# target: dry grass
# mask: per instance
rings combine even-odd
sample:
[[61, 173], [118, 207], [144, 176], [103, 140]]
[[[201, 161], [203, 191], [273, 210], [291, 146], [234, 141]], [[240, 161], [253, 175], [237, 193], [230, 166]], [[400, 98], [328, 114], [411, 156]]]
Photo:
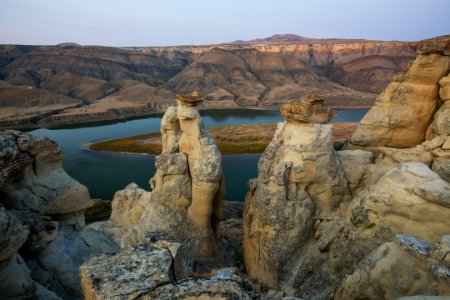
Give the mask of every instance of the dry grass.
[[[225, 126], [206, 128], [215, 140], [222, 154], [260, 153], [262, 153], [270, 142], [276, 129], [276, 124], [245, 124], [239, 125]], [[109, 151], [133, 153], [142, 153], [157, 154], [161, 153], [161, 148], [160, 133], [153, 133], [143, 135], [135, 136], [113, 140], [94, 143], [90, 145], [90, 149], [101, 151]], [[357, 123], [347, 122], [342, 123], [333, 123], [334, 128], [333, 133], [334, 142], [342, 141], [349, 137], [356, 129]]]

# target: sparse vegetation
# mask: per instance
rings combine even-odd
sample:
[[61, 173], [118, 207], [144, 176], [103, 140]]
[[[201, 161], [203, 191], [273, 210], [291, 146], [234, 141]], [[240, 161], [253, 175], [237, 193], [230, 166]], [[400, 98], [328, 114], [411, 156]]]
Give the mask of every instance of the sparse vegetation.
[[[276, 128], [276, 124], [245, 124], [241, 125], [222, 126], [206, 128], [215, 140], [222, 154], [260, 153], [262, 153], [270, 142]], [[143, 135], [135, 136], [113, 140], [97, 142], [90, 145], [90, 150], [105, 151], [123, 152], [132, 153], [142, 153], [157, 154], [161, 153], [161, 146], [160, 133], [153, 133]], [[334, 123], [334, 141], [336, 142], [345, 140], [356, 128], [357, 123], [345, 122], [347, 123]]]

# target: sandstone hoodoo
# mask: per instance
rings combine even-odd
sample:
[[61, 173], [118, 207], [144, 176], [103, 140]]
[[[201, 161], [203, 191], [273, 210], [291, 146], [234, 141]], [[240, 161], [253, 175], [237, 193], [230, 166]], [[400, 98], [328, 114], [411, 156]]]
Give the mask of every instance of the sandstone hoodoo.
[[281, 111], [287, 122], [279, 123], [273, 139], [261, 157], [258, 166], [259, 178], [249, 182], [250, 190], [246, 197], [244, 219], [244, 261], [248, 274], [271, 288], [280, 289], [279, 282], [284, 279], [285, 268], [291, 268], [292, 258], [312, 234], [315, 218], [324, 218], [331, 211], [335, 210], [341, 202], [350, 198], [350, 191], [339, 160], [333, 148], [331, 119], [333, 112], [323, 106], [323, 100], [312, 95], [282, 106]]
[[[162, 153], [156, 157], [155, 164], [157, 169], [154, 177], [150, 181], [152, 192], [146, 191], [131, 183], [125, 190], [117, 192], [113, 200], [111, 218], [106, 226], [120, 235], [120, 244], [126, 244], [128, 238], [135, 242], [144, 240], [147, 232], [162, 232], [170, 236], [181, 238], [187, 237], [193, 239], [195, 252], [191, 256], [196, 259], [212, 259], [217, 258], [218, 225], [220, 220], [224, 189], [224, 183], [221, 164], [221, 156], [215, 143], [203, 126], [198, 110], [193, 107], [201, 102], [201, 96], [195, 92], [191, 94], [177, 96], [178, 108], [172, 107], [168, 108], [161, 121]], [[117, 225], [121, 229], [113, 230]]]
[[335, 152], [329, 142], [330, 129], [326, 123], [327, 111], [316, 97], [305, 98], [281, 108], [286, 121], [279, 124], [272, 141], [262, 156], [258, 165], [259, 177], [248, 182], [250, 190], [246, 196], [243, 225], [244, 234], [243, 249], [244, 263], [248, 274], [262, 284], [281, 293], [308, 299], [396, 299], [402, 296], [450, 295], [450, 266], [446, 258], [450, 253], [448, 244], [450, 205], [449, 168], [450, 164], [447, 83], [449, 71], [449, 49], [450, 35], [420, 43], [419, 55], [406, 73], [398, 76], [395, 82], [389, 85], [361, 123], [344, 150]]
[[102, 223], [95, 223], [89, 226], [112, 236], [123, 248], [114, 254], [105, 254], [95, 257], [81, 266], [80, 275], [85, 299], [207, 299], [259, 299], [258, 291], [251, 282], [241, 277], [234, 268], [221, 268], [223, 264], [234, 260], [226, 248], [230, 248], [229, 241], [224, 241], [225, 234], [219, 232], [219, 224], [224, 191], [224, 183], [221, 165], [221, 157], [215, 142], [204, 129], [200, 116], [195, 106], [201, 102], [201, 96], [196, 92], [177, 96], [178, 107], [169, 107], [163, 117], [161, 123], [162, 152], [155, 160], [157, 170], [150, 182], [152, 192], [145, 191], [133, 183], [127, 186], [125, 190], [118, 191], [113, 199], [111, 219]]

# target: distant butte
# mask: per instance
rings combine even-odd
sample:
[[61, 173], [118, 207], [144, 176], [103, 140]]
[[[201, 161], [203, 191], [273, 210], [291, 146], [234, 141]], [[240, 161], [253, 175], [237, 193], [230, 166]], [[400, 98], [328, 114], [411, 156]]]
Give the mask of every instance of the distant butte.
[[276, 34], [266, 38], [260, 38], [246, 41], [242, 40], [238, 40], [228, 44], [237, 45], [247, 45], [270, 44], [278, 45], [291, 44], [316, 43], [330, 43], [343, 42], [347, 43], [352, 42], [356, 42], [369, 41], [364, 39], [354, 39], [332, 38], [313, 38], [301, 36], [293, 34]]

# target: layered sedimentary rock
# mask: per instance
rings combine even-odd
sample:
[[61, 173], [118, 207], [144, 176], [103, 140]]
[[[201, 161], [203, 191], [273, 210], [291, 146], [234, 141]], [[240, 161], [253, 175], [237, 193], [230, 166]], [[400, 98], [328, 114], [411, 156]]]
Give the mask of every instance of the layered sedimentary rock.
[[292, 44], [286, 44], [286, 39], [275, 38], [268, 41], [261, 40], [242, 44], [226, 44], [203, 46], [186, 46], [142, 48], [120, 48], [72, 45], [42, 46], [0, 45], [0, 127], [32, 127], [52, 124], [77, 123], [85, 121], [113, 119], [159, 112], [174, 104], [175, 94], [199, 90], [205, 97], [204, 106], [209, 108], [268, 107], [278, 106], [281, 102], [311, 93], [320, 93], [335, 105], [348, 106], [371, 105], [377, 93], [383, 90], [394, 74], [405, 69], [414, 56], [414, 43], [353, 40], [292, 39]]
[[161, 121], [162, 153], [156, 157], [155, 163], [157, 170], [150, 182], [153, 192], [148, 192], [133, 184], [129, 185], [125, 190], [117, 192], [113, 200], [111, 218], [109, 222], [110, 230], [118, 233], [121, 229], [111, 229], [116, 225], [128, 229], [129, 235], [124, 239], [123, 234], [117, 233], [115, 237], [122, 235], [122, 245], [127, 238], [136, 241], [143, 240], [148, 232], [162, 232], [175, 237], [191, 237], [195, 242], [193, 257], [200, 259], [217, 257], [218, 224], [220, 220], [221, 206], [223, 200], [224, 188], [220, 153], [214, 141], [204, 129], [199, 113], [195, 107], [201, 100], [201, 96], [197, 93], [177, 96], [178, 108], [172, 107], [168, 108]]
[[[356, 131], [349, 140], [353, 145], [366, 146], [413, 147], [423, 142], [428, 128], [432, 122], [431, 134], [445, 134], [448, 123], [442, 119], [448, 118], [448, 102], [440, 108], [441, 102], [440, 93], [443, 101], [447, 96], [447, 76], [450, 70], [450, 57], [448, 52], [427, 50], [425, 54], [422, 48], [426, 47], [422, 45], [419, 49], [419, 54], [405, 74], [398, 74], [395, 81], [390, 84], [377, 99], [375, 105], [361, 121]], [[433, 114], [439, 109], [440, 113], [435, 115]], [[433, 115], [435, 119], [433, 123]]]
[[[450, 204], [449, 165], [450, 161], [447, 102], [448, 52], [449, 38], [445, 37], [422, 43], [420, 55], [400, 81], [389, 85], [352, 137], [344, 150], [335, 153], [332, 149], [326, 153], [324, 148], [315, 148], [321, 155], [303, 164], [299, 170], [317, 170], [322, 173], [343, 174], [344, 181], [327, 193], [327, 177], [321, 177], [322, 191], [307, 186], [304, 198], [295, 198], [291, 188], [285, 194], [276, 182], [287, 182], [291, 187], [293, 178], [299, 182], [310, 182], [312, 172], [299, 172], [300, 176], [294, 178], [292, 168], [296, 163], [283, 163], [289, 155], [280, 155], [289, 144], [303, 145], [308, 139], [303, 137], [311, 131], [305, 126], [299, 127], [295, 134], [287, 135], [298, 139], [286, 142], [284, 128], [288, 128], [291, 116], [307, 114], [298, 119], [312, 121], [314, 112], [323, 110], [306, 109], [308, 101], [299, 106], [285, 107], [282, 111], [287, 118], [287, 124], [282, 124], [260, 160], [258, 180], [250, 180], [244, 214], [244, 263], [249, 275], [268, 287], [281, 290], [284, 294], [297, 296], [307, 299], [396, 299], [402, 296], [415, 296], [450, 295], [450, 270], [447, 262]], [[323, 157], [336, 157], [336, 164], [311, 168], [323, 162]], [[311, 140], [320, 145], [322, 131], [318, 130]], [[310, 149], [301, 148], [296, 155], [308, 158]], [[324, 195], [333, 195], [331, 202], [323, 202]]]
[[340, 203], [350, 198], [350, 191], [339, 161], [333, 148], [331, 133], [332, 127], [329, 123], [332, 113], [323, 104], [323, 100], [313, 95], [282, 106], [281, 111], [287, 122], [279, 124], [273, 139], [263, 154], [258, 164], [259, 178], [249, 182], [250, 190], [246, 197], [244, 217], [244, 261], [247, 272], [260, 282], [272, 288], [279, 288], [279, 283], [285, 279], [286, 269], [291, 267], [291, 260], [299, 254], [299, 250], [312, 235], [315, 218], [319, 218], [338, 208]]
[[[2, 296], [6, 299], [17, 297], [36, 297], [40, 299], [59, 299], [58, 295], [68, 300], [81, 297], [78, 269], [83, 262], [93, 256], [103, 252], [117, 249], [115, 243], [103, 234], [84, 227], [84, 210], [93, 204], [87, 188], [69, 176], [61, 167], [62, 153], [55, 143], [46, 138], [35, 137], [19, 131], [0, 131], [0, 138], [0, 203], [2, 231], [0, 242], [1, 246], [0, 271]], [[23, 251], [23, 258], [16, 251]]]

